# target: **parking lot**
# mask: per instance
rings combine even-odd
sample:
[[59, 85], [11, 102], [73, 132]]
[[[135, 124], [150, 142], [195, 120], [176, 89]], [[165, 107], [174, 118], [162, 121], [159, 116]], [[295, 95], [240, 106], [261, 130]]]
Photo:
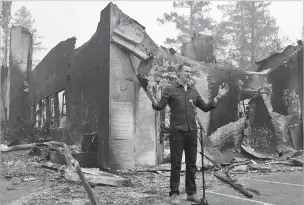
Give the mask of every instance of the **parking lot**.
[[[304, 204], [303, 191], [304, 186], [303, 179], [303, 171], [298, 171], [294, 172], [282, 172], [269, 174], [265, 175], [255, 176], [244, 175], [237, 179], [246, 187], [258, 190], [260, 192], [261, 196], [255, 195], [250, 199], [244, 196], [236, 191], [232, 188], [227, 186], [222, 187], [218, 189], [207, 190], [206, 195], [209, 205], [252, 205], [256, 204], [271, 205], [300, 205]], [[184, 194], [180, 196], [181, 200], [181, 204], [190, 205], [191, 203], [184, 200], [187, 197]], [[165, 205], [170, 204], [168, 199], [166, 201], [158, 203], [158, 205]], [[198, 194], [202, 197], [202, 190]]]

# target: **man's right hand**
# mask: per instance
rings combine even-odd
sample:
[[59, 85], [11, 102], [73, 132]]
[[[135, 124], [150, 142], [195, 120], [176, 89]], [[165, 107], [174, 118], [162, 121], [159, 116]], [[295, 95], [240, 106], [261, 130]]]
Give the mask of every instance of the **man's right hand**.
[[151, 100], [153, 105], [156, 106], [158, 103], [153, 94], [153, 86], [149, 85], [147, 87], [147, 94], [150, 99]]
[[147, 95], [150, 97], [154, 96], [153, 95], [153, 87], [150, 85], [148, 85], [147, 88]]

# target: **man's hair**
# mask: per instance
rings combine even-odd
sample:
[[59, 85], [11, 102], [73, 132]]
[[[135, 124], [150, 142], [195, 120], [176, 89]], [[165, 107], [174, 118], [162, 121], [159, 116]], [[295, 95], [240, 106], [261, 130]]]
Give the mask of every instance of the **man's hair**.
[[181, 64], [180, 64], [177, 69], [177, 72], [181, 72], [182, 71], [184, 66], [186, 66], [191, 67], [190, 63], [185, 62]]

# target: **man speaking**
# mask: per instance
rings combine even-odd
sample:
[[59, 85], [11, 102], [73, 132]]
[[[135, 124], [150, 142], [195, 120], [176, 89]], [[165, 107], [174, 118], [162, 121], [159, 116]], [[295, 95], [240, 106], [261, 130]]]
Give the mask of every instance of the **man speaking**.
[[171, 204], [179, 204], [180, 202], [177, 196], [179, 195], [179, 188], [181, 165], [183, 151], [185, 151], [186, 173], [186, 180], [185, 184], [186, 186], [187, 200], [199, 203], [201, 199], [196, 195], [196, 185], [195, 181], [197, 152], [197, 136], [196, 113], [193, 107], [193, 104], [201, 109], [202, 111], [207, 112], [215, 108], [221, 98], [222, 99], [228, 93], [229, 89], [228, 85], [219, 88], [218, 94], [214, 99], [207, 103], [204, 102], [195, 88], [189, 85], [190, 78], [193, 72], [190, 64], [184, 63], [179, 66], [177, 71], [178, 77], [177, 83], [166, 87], [163, 92], [159, 102], [155, 99], [152, 93], [152, 88], [148, 86], [148, 94], [152, 102], [153, 109], [160, 111], [164, 109], [168, 104], [170, 108], [170, 132], [169, 136], [171, 159], [170, 190], [169, 195], [171, 199]]

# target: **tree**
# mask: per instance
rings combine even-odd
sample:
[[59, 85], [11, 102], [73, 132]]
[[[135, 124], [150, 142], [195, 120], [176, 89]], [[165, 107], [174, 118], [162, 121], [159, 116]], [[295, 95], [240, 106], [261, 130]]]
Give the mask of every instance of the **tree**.
[[164, 13], [163, 18], [158, 18], [157, 21], [162, 24], [169, 23], [175, 23], [176, 29], [180, 32], [176, 38], [166, 38], [165, 44], [175, 48], [179, 50], [182, 43], [189, 42], [194, 33], [202, 33], [207, 34], [211, 32], [213, 27], [212, 20], [209, 16], [210, 6], [210, 1], [188, 1], [180, 2], [174, 1], [173, 6], [175, 10], [183, 8], [186, 9], [189, 14], [187, 15], [173, 11], [170, 13]]
[[270, 53], [276, 50], [281, 49], [288, 40], [286, 37], [281, 39], [278, 36], [279, 27], [276, 24], [276, 20], [270, 15], [268, 7], [272, 3], [265, 1], [261, 2], [253, 1], [234, 1], [224, 5], [219, 5], [218, 8], [222, 11], [224, 15], [221, 23], [223, 31], [222, 32], [229, 36], [230, 42], [229, 44], [230, 50], [227, 57], [232, 60], [233, 63], [241, 68], [244, 68], [246, 63], [253, 61], [259, 56], [262, 56]]
[[9, 45], [9, 35], [11, 26], [11, 22], [12, 18], [11, 11], [12, 1], [2, 1], [1, 4], [2, 4], [1, 15], [1, 27], [2, 25], [4, 35], [3, 36], [3, 47], [1, 48], [3, 53], [4, 53], [4, 58], [3, 65], [8, 66]]
[[[36, 28], [34, 28], [35, 19], [33, 19], [31, 12], [24, 6], [23, 6], [17, 10], [14, 15], [13, 21], [14, 25], [19, 26], [21, 26], [27, 28], [32, 33], [33, 39], [33, 52], [35, 52], [46, 49], [42, 46], [41, 38], [42, 40], [43, 36], [39, 36]], [[35, 64], [33, 61], [33, 65]]]

